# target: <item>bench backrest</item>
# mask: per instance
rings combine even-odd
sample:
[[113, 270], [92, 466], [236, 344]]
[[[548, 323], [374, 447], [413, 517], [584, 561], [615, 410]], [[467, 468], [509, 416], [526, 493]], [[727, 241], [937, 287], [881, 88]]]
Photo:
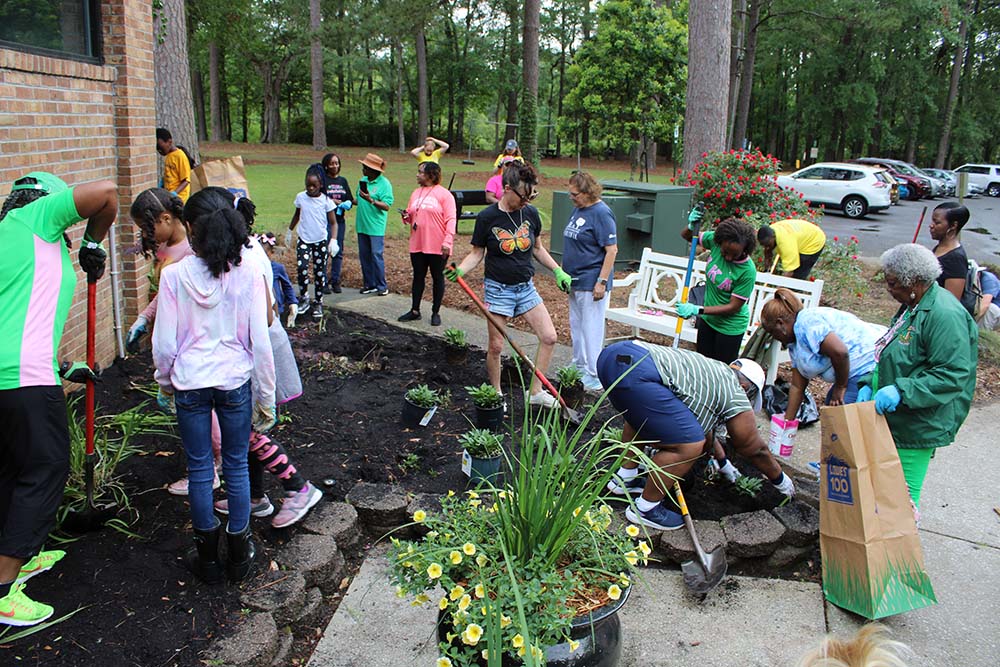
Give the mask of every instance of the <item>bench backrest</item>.
[[[639, 269], [640, 279], [629, 298], [629, 310], [645, 309], [673, 311], [681, 296], [688, 259], [655, 252], [645, 247]], [[758, 272], [753, 293], [748, 303], [751, 316], [745, 339], [752, 335], [758, 326], [763, 305], [773, 297], [777, 288], [784, 287], [796, 294], [807, 308], [819, 307], [823, 281], [818, 279], [814, 281], [789, 278], [780, 275]], [[694, 286], [705, 282], [705, 261], [694, 261], [691, 284]]]
[[463, 211], [463, 207], [469, 206], [484, 207], [488, 205], [485, 189], [479, 189], [477, 190], [452, 190], [451, 192], [456, 202], [456, 215], [458, 219], [473, 219], [477, 216], [478, 211]]

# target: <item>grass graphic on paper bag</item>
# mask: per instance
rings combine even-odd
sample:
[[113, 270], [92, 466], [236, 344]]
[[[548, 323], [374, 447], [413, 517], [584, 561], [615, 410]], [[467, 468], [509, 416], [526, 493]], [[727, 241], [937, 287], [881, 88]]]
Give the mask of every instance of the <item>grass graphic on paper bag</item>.
[[855, 568], [847, 568], [834, 564], [824, 563], [823, 574], [823, 587], [826, 598], [839, 607], [852, 611], [872, 620], [929, 606], [937, 603], [930, 580], [917, 562], [900, 560], [888, 562], [884, 570], [872, 572], [870, 580]]

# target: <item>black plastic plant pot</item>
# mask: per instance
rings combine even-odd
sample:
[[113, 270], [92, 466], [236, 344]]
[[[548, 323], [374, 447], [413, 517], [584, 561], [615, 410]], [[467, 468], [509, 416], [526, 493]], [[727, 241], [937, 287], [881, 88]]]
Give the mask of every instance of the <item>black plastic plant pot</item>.
[[445, 354], [446, 362], [450, 365], [464, 365], [467, 360], [469, 351], [467, 346], [446, 345]]
[[477, 458], [470, 455], [471, 461], [471, 465], [469, 485], [473, 487], [477, 487], [481, 485], [498, 485], [500, 481], [500, 473], [502, 462], [502, 456], [498, 456], [490, 458]]
[[502, 432], [505, 423], [503, 406], [502, 404], [494, 408], [484, 408], [477, 406], [475, 407], [476, 421], [476, 428], [485, 429], [495, 432]]
[[404, 397], [401, 418], [402, 423], [407, 426], [414, 427], [421, 427], [426, 426], [430, 419], [427, 414], [435, 408], [424, 408], [413, 403]]
[[[618, 613], [627, 600], [631, 587], [623, 589], [621, 598], [590, 613], [576, 618], [571, 625], [570, 638], [580, 643], [576, 650], [571, 651], [568, 642], [560, 643], [545, 649], [546, 667], [616, 667], [620, 661], [622, 649], [622, 638], [621, 625]], [[439, 641], [447, 641], [446, 634], [453, 630], [448, 623], [448, 618], [445, 611], [439, 611], [437, 631]], [[505, 653], [502, 662], [502, 667], [516, 667], [523, 665], [522, 661]], [[485, 667], [486, 661], [480, 660], [479, 664]], [[456, 645], [462, 640], [455, 636]]]

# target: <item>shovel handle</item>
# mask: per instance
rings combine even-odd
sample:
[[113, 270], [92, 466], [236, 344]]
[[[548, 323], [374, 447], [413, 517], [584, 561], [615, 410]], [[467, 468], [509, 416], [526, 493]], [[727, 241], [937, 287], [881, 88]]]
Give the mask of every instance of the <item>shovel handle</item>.
[[[87, 289], [86, 359], [88, 367], [93, 370], [96, 363], [95, 341], [96, 333], [96, 279], [88, 276]], [[94, 456], [95, 389], [93, 379], [87, 379], [85, 387], [85, 397], [86, 419], [85, 425], [86, 441], [86, 456]]]
[[[696, 224], [692, 232], [692, 236], [687, 267], [685, 273], [684, 283], [681, 296], [679, 303], [687, 303], [693, 271], [693, 266], [695, 259], [700, 228], [700, 224]], [[677, 318], [675, 333], [672, 345], [675, 349], [679, 347], [680, 337], [683, 327], [684, 320], [678, 316]]]
[[[485, 305], [467, 284], [461, 276], [457, 276], [457, 282], [473, 301], [488, 321], [504, 338], [523, 362], [527, 364], [546, 389], [556, 397], [564, 410], [569, 411], [570, 409], [568, 405], [548, 379], [539, 371], [531, 360], [513, 340], [508, 333], [505, 326], [497, 320], [493, 314], [489, 312]], [[451, 268], [457, 269], [456, 263], [452, 263]]]
[[707, 557], [699, 541], [682, 491], [679, 480], [674, 483], [674, 489], [677, 501], [686, 526], [688, 530], [694, 547], [703, 569], [707, 573], [709, 569], [709, 565]]

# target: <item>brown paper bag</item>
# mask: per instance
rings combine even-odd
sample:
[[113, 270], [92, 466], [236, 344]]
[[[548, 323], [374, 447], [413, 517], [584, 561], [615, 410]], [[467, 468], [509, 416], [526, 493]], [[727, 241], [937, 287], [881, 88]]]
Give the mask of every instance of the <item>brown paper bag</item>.
[[191, 173], [191, 194], [206, 187], [213, 186], [224, 187], [233, 193], [242, 197], [249, 197], [247, 180], [242, 155], [203, 162], [193, 169]]
[[931, 605], [937, 602], [924, 566], [921, 546], [902, 469], [890, 430], [884, 417], [877, 415], [872, 402], [821, 408], [822, 432], [820, 510], [820, 532], [823, 584], [826, 599], [838, 606], [870, 619], [876, 619]]

